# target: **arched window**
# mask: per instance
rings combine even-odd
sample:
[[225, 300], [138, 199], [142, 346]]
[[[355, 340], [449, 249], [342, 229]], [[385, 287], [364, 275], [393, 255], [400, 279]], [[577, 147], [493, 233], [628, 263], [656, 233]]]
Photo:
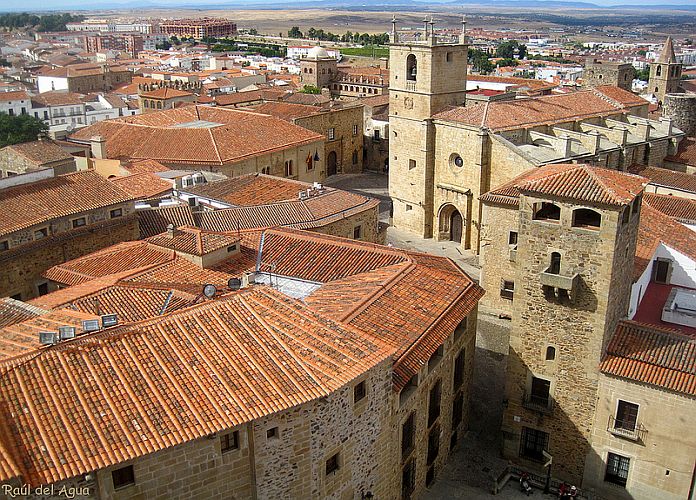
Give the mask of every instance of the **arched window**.
[[551, 361], [555, 360], [556, 355], [556, 351], [555, 347], [551, 346], [547, 346], [545, 358], [547, 361]]
[[658, 65], [656, 69], [656, 76], [661, 76], [661, 65]]
[[410, 54], [407, 58], [406, 67], [407, 71], [406, 78], [408, 80], [415, 81], [417, 74], [417, 66], [416, 57], [414, 54]]
[[148, 100], [144, 100], [143, 103], [145, 108], [149, 108], [149, 102]]
[[560, 274], [561, 259], [561, 255], [557, 252], [553, 252], [551, 255], [549, 269], [546, 271], [550, 274]]
[[535, 203], [533, 208], [534, 212], [533, 216], [534, 220], [543, 220], [560, 221], [560, 207], [552, 203], [544, 202], [539, 203]]
[[161, 101], [157, 101], [157, 109], [162, 109], [162, 103]]
[[573, 211], [572, 226], [575, 227], [579, 227], [596, 229], [600, 227], [601, 223], [601, 214], [595, 211], [590, 209], [581, 208]]

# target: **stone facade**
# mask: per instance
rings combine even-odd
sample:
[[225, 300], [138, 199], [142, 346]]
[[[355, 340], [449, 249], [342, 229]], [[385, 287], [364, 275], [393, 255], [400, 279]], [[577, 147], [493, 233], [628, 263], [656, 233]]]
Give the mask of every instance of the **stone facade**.
[[[580, 485], [586, 461], [591, 452], [590, 442], [596, 409], [600, 358], [618, 322], [628, 311], [639, 216], [634, 210], [624, 222], [621, 217], [629, 207], [598, 206], [572, 202], [566, 199], [523, 197], [520, 198], [516, 275], [506, 393], [507, 404], [503, 419], [504, 455], [532, 469], [539, 469], [544, 457], [524, 451], [523, 434], [538, 436], [537, 440], [546, 441], [543, 448], [552, 455], [554, 476]], [[572, 227], [573, 210], [586, 207], [602, 215], [600, 228]], [[560, 221], [533, 220], [534, 203], [551, 202], [560, 208]], [[547, 398], [535, 399], [533, 377], [547, 382]], [[507, 238], [506, 229], [502, 228], [491, 239], [503, 240]], [[551, 270], [555, 252], [560, 259], [559, 270]], [[498, 290], [496, 284], [486, 281], [492, 295]]]
[[634, 73], [633, 66], [629, 63], [621, 63], [591, 59], [587, 59], [583, 73], [583, 83], [588, 86], [592, 86], [609, 85], [618, 87], [631, 92]]
[[105, 64], [98, 73], [94, 74], [74, 76], [67, 76], [68, 91], [85, 94], [92, 92], [109, 91], [122, 85], [131, 83], [133, 73], [127, 70], [120, 71], [114, 71]]
[[[594, 426], [591, 439], [592, 451], [586, 463], [584, 487], [592, 490], [602, 498], [648, 500], [655, 499], [674, 500], [688, 498], [691, 492], [694, 461], [696, 454], [696, 437], [693, 432], [693, 423], [696, 419], [696, 405], [693, 397], [625, 379], [600, 374], [598, 385], [598, 400]], [[619, 400], [639, 405], [637, 420], [639, 427], [645, 429], [637, 434], [637, 439], [630, 439], [610, 431], [611, 418], [615, 416]], [[626, 488], [613, 484], [604, 480], [608, 452], [630, 458]]]
[[[138, 219], [134, 215], [134, 205], [130, 204], [116, 205], [82, 214], [77, 214], [54, 220], [49, 223], [13, 233], [2, 239], [10, 242], [10, 249], [0, 253], [0, 296], [11, 296], [24, 301], [42, 294], [39, 286], [49, 282], [41, 276], [43, 272], [53, 266], [93, 252], [120, 242], [138, 239], [139, 235]], [[72, 229], [72, 221], [86, 216], [86, 224], [76, 229]], [[36, 238], [35, 233], [45, 228], [49, 234], [40, 239]], [[111, 210], [122, 210], [123, 215], [116, 218], [110, 216]], [[42, 293], [47, 293], [51, 289], [47, 289]]]
[[48, 168], [53, 168], [55, 175], [60, 175], [76, 171], [75, 161], [73, 157], [42, 163], [38, 163], [14, 151], [9, 147], [0, 149], [0, 177], [7, 177], [39, 169]]
[[325, 112], [294, 119], [293, 123], [325, 136], [324, 153], [322, 160], [326, 168], [326, 176], [333, 175], [337, 173], [360, 173], [363, 169], [363, 111], [362, 106], [347, 106], [340, 108], [330, 108]]
[[372, 209], [360, 212], [360, 213], [346, 217], [338, 221], [327, 224], [320, 227], [315, 230], [317, 232], [330, 235], [352, 239], [356, 239], [385, 245], [386, 233], [380, 230], [379, 225], [379, 207], [377, 206]]
[[433, 224], [435, 181], [434, 155], [437, 150], [435, 143], [435, 127], [431, 117], [446, 106], [464, 103], [466, 93], [467, 43], [463, 38], [457, 43], [439, 43], [434, 35], [421, 42], [400, 42], [395, 32], [390, 47], [390, 128], [389, 192], [393, 202], [393, 225], [428, 238], [433, 237]]
[[674, 61], [658, 61], [650, 65], [650, 73], [647, 91], [657, 97], [658, 103], [664, 103], [666, 94], [679, 92], [682, 68], [681, 64]]
[[696, 137], [696, 95], [692, 94], [667, 94], [664, 98], [663, 103], [662, 116], [671, 118], [675, 126], [680, 129], [688, 136]]

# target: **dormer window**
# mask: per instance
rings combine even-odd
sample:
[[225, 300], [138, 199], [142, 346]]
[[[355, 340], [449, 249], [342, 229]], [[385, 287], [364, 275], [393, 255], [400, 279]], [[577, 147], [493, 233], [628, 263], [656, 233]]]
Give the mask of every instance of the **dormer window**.
[[533, 210], [534, 214], [533, 216], [534, 220], [560, 221], [560, 207], [552, 203], [544, 202], [534, 203]]

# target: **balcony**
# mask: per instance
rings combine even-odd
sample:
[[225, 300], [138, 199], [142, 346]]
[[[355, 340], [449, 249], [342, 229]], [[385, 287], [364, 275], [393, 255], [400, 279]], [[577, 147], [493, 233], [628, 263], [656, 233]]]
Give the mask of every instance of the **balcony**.
[[415, 91], [416, 89], [416, 82], [414, 81], [407, 81], [406, 84], [406, 89], [409, 91]]
[[554, 403], [553, 398], [549, 395], [544, 397], [535, 395], [525, 392], [523, 398], [522, 405], [524, 408], [542, 413], [549, 414], [553, 413], [553, 409]]
[[609, 418], [607, 430], [615, 436], [638, 442], [642, 442], [647, 431], [647, 429], [641, 424], [634, 421], [626, 422], [618, 420], [612, 415]]
[[580, 275], [575, 273], [573, 276], [567, 276], [560, 274], [550, 273], [548, 268], [544, 272], [540, 273], [540, 280], [542, 285], [548, 287], [566, 290], [572, 294], [576, 291], [578, 286]]

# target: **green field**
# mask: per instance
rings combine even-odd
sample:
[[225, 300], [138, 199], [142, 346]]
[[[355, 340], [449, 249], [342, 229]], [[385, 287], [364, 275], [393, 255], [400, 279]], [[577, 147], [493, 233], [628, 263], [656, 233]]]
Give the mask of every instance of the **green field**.
[[385, 57], [389, 57], [389, 51], [388, 47], [378, 46], [367, 46], [360, 48], [340, 48], [341, 54], [345, 56], [353, 56], [374, 57], [378, 58]]

